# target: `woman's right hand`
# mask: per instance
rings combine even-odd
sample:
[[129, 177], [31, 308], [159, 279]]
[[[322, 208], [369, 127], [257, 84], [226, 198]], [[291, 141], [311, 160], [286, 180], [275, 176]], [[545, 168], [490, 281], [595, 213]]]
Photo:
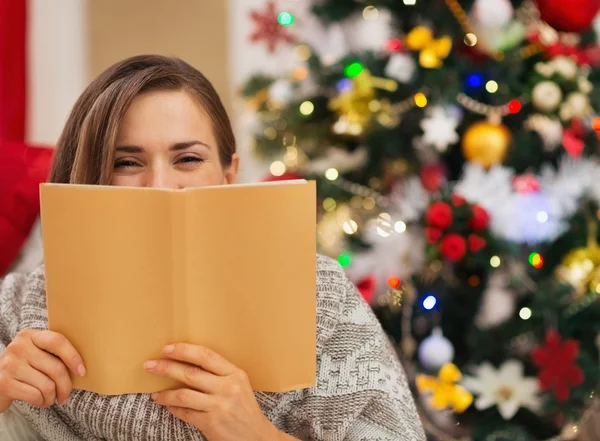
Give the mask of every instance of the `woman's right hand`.
[[41, 407], [49, 407], [57, 401], [62, 405], [68, 400], [72, 390], [72, 385], [68, 370], [69, 369], [76, 375], [82, 376], [86, 374], [82, 358], [67, 338], [60, 334], [46, 330], [35, 330], [27, 329], [20, 332], [8, 346], [4, 352], [0, 353], [0, 413], [6, 411], [15, 400], [23, 401], [31, 405]]

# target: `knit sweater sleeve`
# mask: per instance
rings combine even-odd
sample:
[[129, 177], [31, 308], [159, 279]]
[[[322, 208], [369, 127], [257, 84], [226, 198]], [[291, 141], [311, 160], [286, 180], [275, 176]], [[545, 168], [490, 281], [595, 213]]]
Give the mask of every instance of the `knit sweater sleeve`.
[[318, 322], [317, 337], [318, 365], [316, 386], [299, 394], [290, 402], [287, 410], [286, 431], [302, 441], [425, 441], [425, 437], [406, 377], [398, 358], [374, 313], [336, 262], [319, 256], [317, 286]]

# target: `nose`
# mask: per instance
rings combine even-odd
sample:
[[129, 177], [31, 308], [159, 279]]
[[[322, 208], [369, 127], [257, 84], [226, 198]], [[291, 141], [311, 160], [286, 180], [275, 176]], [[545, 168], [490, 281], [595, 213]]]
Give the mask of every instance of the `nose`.
[[171, 188], [175, 188], [170, 183], [168, 171], [161, 167], [157, 167], [152, 169], [148, 171], [148, 176], [146, 180], [146, 187], [157, 188], [162, 188], [166, 189]]

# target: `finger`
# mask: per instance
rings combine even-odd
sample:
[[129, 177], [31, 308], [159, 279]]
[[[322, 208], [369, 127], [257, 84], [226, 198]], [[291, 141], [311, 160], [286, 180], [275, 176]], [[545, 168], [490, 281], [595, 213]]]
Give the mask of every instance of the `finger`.
[[37, 405], [43, 407], [50, 407], [55, 403], [57, 398], [56, 393], [56, 386], [53, 380], [41, 372], [26, 364], [24, 364], [15, 372], [14, 379], [22, 384], [30, 386], [38, 390], [38, 391], [42, 397], [42, 403]]
[[67, 401], [72, 391], [72, 382], [66, 366], [61, 359], [58, 358], [53, 355], [38, 349], [33, 349], [37, 352], [28, 358], [30, 366], [48, 377], [54, 382], [56, 390], [56, 400], [62, 405]]
[[33, 406], [40, 407], [45, 404], [45, 400], [43, 394], [35, 387], [29, 384], [24, 383], [13, 379], [7, 386], [7, 388], [10, 392], [9, 396], [10, 400], [22, 401]]
[[80, 376], [84, 376], [86, 372], [82, 357], [80, 355], [66, 337], [58, 333], [50, 331], [39, 331], [31, 334], [31, 338], [34, 344], [39, 348], [53, 354], [61, 359], [73, 373]]
[[171, 360], [152, 360], [144, 363], [144, 368], [151, 373], [159, 376], [171, 378], [196, 390], [207, 393], [214, 393], [218, 391], [218, 383], [219, 377], [206, 371], [199, 367], [193, 365]]
[[200, 367], [205, 370], [219, 376], [225, 376], [230, 375], [238, 370], [237, 367], [212, 350], [201, 346], [189, 344], [177, 344], [166, 346], [162, 351], [170, 358], [188, 363]]
[[179, 407], [186, 408], [202, 412], [206, 412], [210, 409], [213, 398], [209, 395], [192, 389], [182, 388], [183, 389], [170, 390], [152, 394], [152, 398], [157, 404], [169, 407]]

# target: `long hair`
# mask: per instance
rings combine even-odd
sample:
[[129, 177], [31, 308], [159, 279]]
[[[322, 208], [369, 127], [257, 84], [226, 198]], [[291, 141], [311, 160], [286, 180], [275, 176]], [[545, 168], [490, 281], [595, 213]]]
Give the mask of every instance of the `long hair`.
[[64, 183], [98, 185], [106, 185], [110, 182], [113, 166], [116, 136], [122, 119], [133, 99], [141, 93], [157, 90], [183, 90], [191, 94], [210, 117], [219, 149], [219, 159], [224, 167], [231, 164], [232, 156], [236, 152], [235, 140], [228, 115], [215, 89], [205, 76], [189, 64], [177, 58], [154, 55], [141, 55], [126, 59], [110, 67], [96, 78], [86, 89], [74, 105], [57, 144], [49, 181], [55, 183]]

